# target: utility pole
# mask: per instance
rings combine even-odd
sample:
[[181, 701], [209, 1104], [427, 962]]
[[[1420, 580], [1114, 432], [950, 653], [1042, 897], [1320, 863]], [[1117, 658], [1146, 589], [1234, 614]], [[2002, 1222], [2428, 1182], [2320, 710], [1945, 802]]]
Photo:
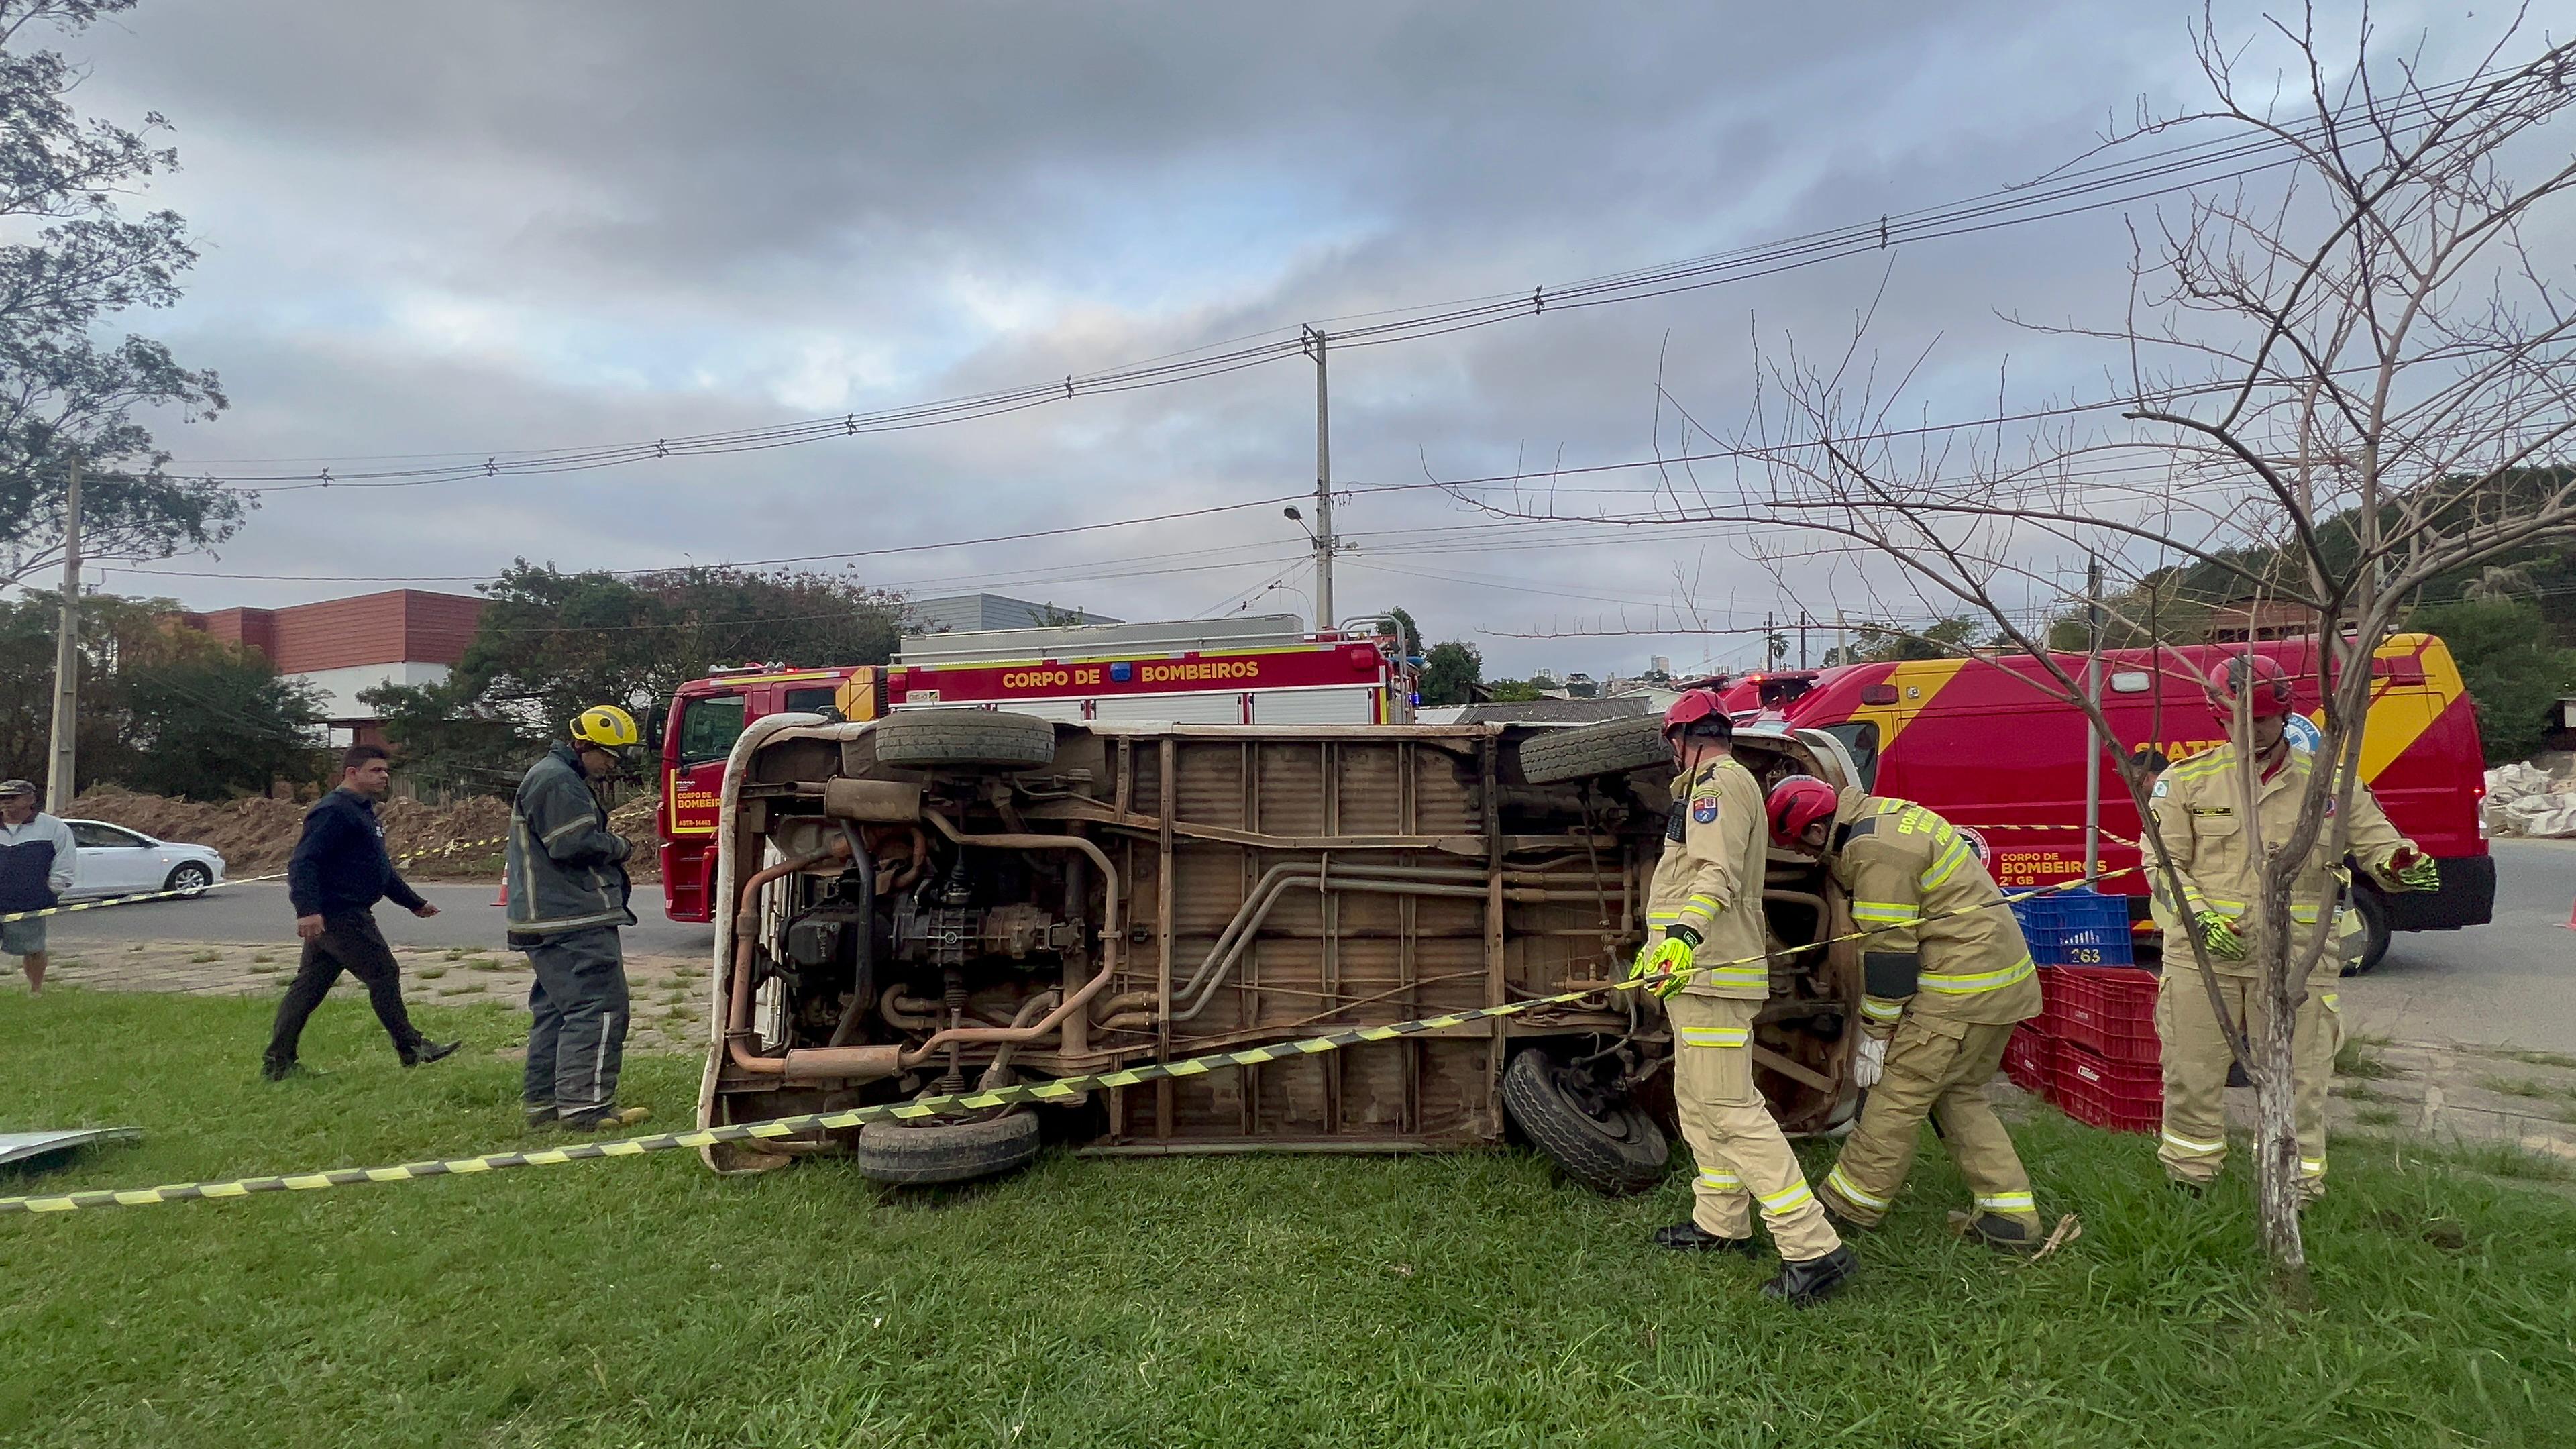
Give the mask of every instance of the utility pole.
[[64, 527], [65, 563], [57, 653], [46, 800], [49, 814], [66, 815], [74, 794], [74, 772], [76, 763], [78, 594], [81, 568], [81, 460], [77, 449], [69, 454]]
[[1799, 619], [1798, 629], [1799, 651], [1799, 667], [1802, 671], [1809, 668], [1808, 629], [1812, 621], [1806, 611], [1802, 609]]
[[[2087, 719], [2084, 878], [2089, 888], [2097, 888], [2100, 870], [2101, 760], [2103, 741], [2090, 713]], [[2099, 555], [2088, 553], [2087, 584], [2088, 653], [2085, 677], [2086, 694], [2094, 711], [2100, 710], [2099, 673], [2103, 618], [2100, 599], [2102, 576]]]
[[1333, 594], [1332, 560], [1335, 543], [1333, 531], [1329, 431], [1329, 401], [1327, 363], [1327, 334], [1310, 326], [1307, 330], [1316, 366], [1316, 520], [1314, 534], [1316, 628], [1319, 633], [1332, 630], [1338, 623]]
[[1834, 657], [1839, 664], [1847, 665], [1852, 662], [1848, 652], [1843, 609], [1837, 608], [1835, 620], [1835, 648]]

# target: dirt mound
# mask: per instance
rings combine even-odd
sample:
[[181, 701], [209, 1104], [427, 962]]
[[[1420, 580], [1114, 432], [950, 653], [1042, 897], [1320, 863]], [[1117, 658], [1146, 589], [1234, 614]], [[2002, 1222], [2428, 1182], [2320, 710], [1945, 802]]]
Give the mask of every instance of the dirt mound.
[[[74, 815], [118, 824], [168, 840], [211, 846], [224, 856], [228, 876], [269, 876], [283, 871], [301, 832], [306, 802], [256, 797], [217, 804], [194, 802], [132, 792], [113, 786], [97, 786], [76, 798]], [[435, 806], [407, 800], [388, 800], [377, 808], [395, 858], [420, 857], [406, 871], [424, 878], [497, 877], [509, 815], [507, 801], [476, 798], [458, 804]], [[482, 842], [434, 856], [425, 853], [467, 842]]]

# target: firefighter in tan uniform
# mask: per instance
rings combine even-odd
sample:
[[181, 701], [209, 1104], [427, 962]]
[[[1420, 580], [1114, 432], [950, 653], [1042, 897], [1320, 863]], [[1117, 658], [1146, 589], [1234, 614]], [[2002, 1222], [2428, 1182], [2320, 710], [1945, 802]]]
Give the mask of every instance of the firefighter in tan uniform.
[[1911, 1168], [1923, 1121], [1933, 1120], [1973, 1197], [1967, 1235], [2009, 1252], [2036, 1248], [2038, 1220], [2027, 1174], [1985, 1094], [2016, 1024], [2040, 1015], [2042, 999], [2033, 961], [2016, 920], [1966, 838], [1939, 816], [1917, 804], [1799, 777], [1777, 784], [1767, 802], [1772, 843], [1825, 861], [1849, 895], [1854, 923], [1864, 931], [1862, 1030], [1855, 1080], [1872, 1091], [1834, 1169], [1816, 1189], [1831, 1214], [1861, 1228], [1883, 1220]]
[[1731, 756], [1732, 724], [1712, 691], [1684, 693], [1666, 714], [1664, 733], [1676, 756], [1672, 814], [1648, 898], [1648, 939], [1632, 968], [1665, 1003], [1675, 1038], [1675, 1098], [1681, 1130], [1698, 1166], [1692, 1219], [1656, 1231], [1656, 1244], [1683, 1250], [1753, 1251], [1751, 1212], [1758, 1206], [1783, 1263], [1763, 1293], [1805, 1307], [1840, 1288], [1857, 1266], [1819, 1206], [1788, 1143], [1755, 1084], [1751, 1060], [1753, 1025], [1770, 992], [1762, 895], [1767, 860], [1762, 794], [1752, 775]]
[[[2288, 838], [2316, 761], [2288, 739], [2291, 685], [2281, 666], [2269, 657], [2246, 654], [2229, 660], [2212, 680], [2216, 708], [2234, 734], [2237, 694], [2248, 692], [2251, 737], [2175, 763], [2159, 778], [2149, 803], [2167, 863], [2179, 877], [2180, 900], [2165, 869], [2154, 870], [2152, 911], [2168, 942], [2155, 1022], [2163, 1045], [2164, 1113], [2158, 1157], [2173, 1182], [2196, 1191], [2219, 1176], [2226, 1154], [2223, 1096], [2232, 1056], [2189, 937], [2202, 942], [2229, 1016], [2252, 1036], [2260, 1036], [2265, 1013], [2257, 970], [2239, 922], [2257, 892], [2267, 844]], [[2330, 830], [2323, 830], [2293, 883], [2290, 903], [2294, 951], [2307, 948], [2312, 929], [2332, 933], [2314, 968], [2294, 1026], [2295, 1122], [2301, 1155], [2301, 1199], [2311, 1202], [2325, 1193], [2325, 1097], [2342, 1031], [2335, 985], [2358, 923], [2336, 905], [2344, 871], [2325, 855]], [[2391, 889], [2437, 890], [2438, 866], [2389, 823], [2365, 784], [2355, 786], [2346, 827], [2346, 849], [2373, 877]], [[2259, 772], [2252, 828], [2242, 819], [2241, 745], [2248, 746]]]

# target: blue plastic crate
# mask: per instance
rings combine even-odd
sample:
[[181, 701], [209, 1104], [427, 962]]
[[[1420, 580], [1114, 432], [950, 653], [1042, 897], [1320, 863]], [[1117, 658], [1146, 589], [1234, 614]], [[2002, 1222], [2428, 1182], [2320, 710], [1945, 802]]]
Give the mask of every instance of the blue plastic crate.
[[2127, 899], [2077, 888], [2012, 903], [2035, 962], [2045, 966], [2126, 966], [2134, 964]]

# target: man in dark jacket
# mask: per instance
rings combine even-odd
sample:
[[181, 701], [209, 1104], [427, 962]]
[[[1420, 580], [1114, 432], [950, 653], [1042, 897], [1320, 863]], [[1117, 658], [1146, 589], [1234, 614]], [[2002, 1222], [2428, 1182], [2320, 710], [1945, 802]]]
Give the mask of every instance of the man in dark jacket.
[[289, 892], [303, 946], [299, 970], [279, 1007], [264, 1063], [264, 1077], [275, 1082], [297, 1073], [298, 1040], [307, 1020], [344, 970], [366, 985], [375, 1011], [406, 1067], [437, 1061], [453, 1053], [461, 1042], [428, 1043], [411, 1024], [402, 998], [398, 964], [374, 919], [374, 904], [388, 897], [421, 918], [438, 912], [400, 877], [386, 850], [374, 806], [390, 789], [388, 753], [379, 746], [359, 743], [344, 753], [341, 784], [310, 809], [289, 865]]
[[622, 707], [595, 705], [569, 724], [570, 741], [556, 745], [527, 771], [515, 797], [506, 855], [509, 945], [528, 954], [535, 976], [523, 1095], [527, 1123], [596, 1132], [628, 1127], [651, 1115], [645, 1106], [620, 1108], [614, 1100], [631, 1011], [618, 929], [637, 922], [628, 906], [627, 841], [613, 833], [592, 782], [609, 779], [638, 740], [637, 724]]

